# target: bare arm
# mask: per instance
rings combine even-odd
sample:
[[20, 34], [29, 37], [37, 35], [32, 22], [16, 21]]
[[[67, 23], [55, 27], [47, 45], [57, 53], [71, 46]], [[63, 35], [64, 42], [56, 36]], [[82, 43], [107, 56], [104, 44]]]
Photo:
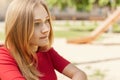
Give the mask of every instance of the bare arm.
[[73, 80], [87, 80], [87, 77], [85, 73], [72, 64], [68, 64], [64, 69], [62, 73]]

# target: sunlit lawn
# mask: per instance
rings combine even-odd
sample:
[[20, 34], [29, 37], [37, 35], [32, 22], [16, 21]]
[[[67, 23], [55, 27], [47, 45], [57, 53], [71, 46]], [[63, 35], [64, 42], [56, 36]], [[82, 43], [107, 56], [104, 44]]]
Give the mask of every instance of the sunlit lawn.
[[57, 38], [69, 38], [80, 37], [85, 36], [91, 32], [86, 32], [74, 31], [54, 31], [54, 36]]
[[[53, 28], [55, 28], [54, 32], [54, 36], [57, 38], [69, 38], [80, 37], [88, 35], [92, 30], [96, 28], [95, 23], [91, 23], [93, 24], [89, 23], [85, 24], [85, 22], [81, 21], [74, 21], [76, 22], [72, 21], [55, 21], [53, 24]], [[58, 28], [57, 30], [55, 29]]]
[[[65, 22], [59, 21], [61, 22], [56, 22], [53, 24], [54, 28], [58, 28], [63, 30], [54, 30], [54, 34], [56, 38], [73, 38], [78, 37], [89, 36], [91, 32], [97, 28], [100, 24], [103, 24], [101, 22], [89, 21], [76, 21], [78, 22], [70, 21], [63, 21]], [[113, 32], [118, 33], [120, 33], [120, 29], [119, 24], [114, 23], [116, 24], [113, 25]], [[100, 37], [99, 35], [99, 40], [103, 38], [104, 37], [102, 34]]]
[[3, 41], [5, 37], [4, 33], [2, 32], [0, 32], [0, 41]]

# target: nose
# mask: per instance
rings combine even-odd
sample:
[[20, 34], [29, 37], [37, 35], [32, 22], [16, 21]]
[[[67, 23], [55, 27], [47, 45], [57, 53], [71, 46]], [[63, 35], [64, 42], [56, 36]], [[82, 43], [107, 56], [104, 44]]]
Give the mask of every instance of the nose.
[[50, 29], [48, 25], [44, 23], [42, 27], [42, 28], [41, 32], [44, 33], [48, 33]]

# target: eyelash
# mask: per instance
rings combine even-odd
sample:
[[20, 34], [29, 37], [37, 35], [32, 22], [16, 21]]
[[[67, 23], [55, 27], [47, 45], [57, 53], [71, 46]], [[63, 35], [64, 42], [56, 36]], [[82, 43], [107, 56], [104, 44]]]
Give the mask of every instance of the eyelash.
[[[37, 22], [36, 21], [35, 26], [41, 25], [41, 27], [43, 23], [41, 22]], [[49, 23], [50, 19], [47, 19], [45, 22], [45, 24]]]

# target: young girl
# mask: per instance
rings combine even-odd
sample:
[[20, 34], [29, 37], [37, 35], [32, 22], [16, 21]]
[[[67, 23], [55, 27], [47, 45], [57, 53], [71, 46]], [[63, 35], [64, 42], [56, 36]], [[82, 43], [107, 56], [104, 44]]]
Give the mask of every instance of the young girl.
[[53, 32], [51, 23], [51, 19], [50, 14], [47, 7], [46, 6], [41, 0], [13, 0], [9, 7], [8, 8], [6, 17], [5, 22], [5, 33], [6, 31], [5, 45], [1, 47], [0, 48], [0, 79], [3, 80], [57, 80], [57, 77], [55, 71], [56, 70], [73, 80], [87, 80], [86, 75], [85, 73], [73, 65], [68, 61], [62, 57], [55, 51], [53, 47], [51, 47], [53, 39]]

